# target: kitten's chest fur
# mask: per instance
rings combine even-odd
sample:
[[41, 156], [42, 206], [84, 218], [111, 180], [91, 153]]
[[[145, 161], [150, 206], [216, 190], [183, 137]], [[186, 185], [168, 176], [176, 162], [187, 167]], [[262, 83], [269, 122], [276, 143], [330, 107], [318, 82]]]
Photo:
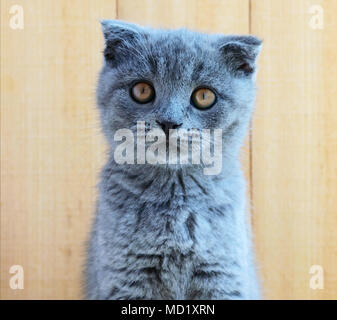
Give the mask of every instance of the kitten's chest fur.
[[[101, 190], [92, 243], [96, 246], [94, 254], [100, 262], [101, 274], [105, 279], [109, 277], [106, 270], [110, 270], [117, 278], [111, 286], [123, 287], [128, 284], [142, 287], [149, 295], [138, 298], [161, 299], [191, 299], [198, 294], [198, 283], [228, 282], [228, 293], [243, 294], [244, 281], [243, 274], [247, 273], [247, 235], [245, 231], [245, 216], [240, 177], [228, 178], [228, 186], [221, 181], [205, 180], [191, 173], [181, 172], [170, 173], [150, 172], [139, 180], [139, 175], [128, 174], [124, 172], [108, 170], [103, 179], [104, 183]], [[104, 295], [109, 295], [109, 287], [104, 290]], [[215, 298], [210, 294], [204, 298]]]
[[[207, 264], [217, 264], [221, 262], [223, 267], [226, 263], [229, 265], [234, 264], [236, 260], [231, 254], [226, 255], [224, 251], [231, 251], [235, 248], [226, 246], [226, 239], [230, 242], [230, 236], [224, 231], [220, 238], [215, 235], [217, 227], [220, 232], [219, 228], [224, 223], [209, 220], [205, 217], [213, 212], [207, 206], [207, 197], [203, 200], [199, 199], [198, 207], [204, 211], [201, 213], [194, 209], [192, 205], [188, 202], [180, 208], [175, 208], [173, 215], [171, 209], [167, 208], [167, 215], [162, 211], [154, 213], [162, 218], [160, 219], [153, 219], [153, 223], [148, 223], [146, 227], [138, 230], [138, 235], [134, 234], [132, 238], [135, 243], [143, 243], [142, 251], [138, 251], [139, 249], [138, 245], [135, 246], [134, 257], [137, 259], [141, 258], [143, 266], [154, 273], [160, 285], [160, 298], [167, 299], [191, 299], [191, 282], [196, 272], [200, 271], [201, 266]], [[153, 237], [152, 228], [156, 230], [156, 237]], [[239, 275], [234, 270], [235, 276]], [[200, 203], [205, 200], [204, 204]]]

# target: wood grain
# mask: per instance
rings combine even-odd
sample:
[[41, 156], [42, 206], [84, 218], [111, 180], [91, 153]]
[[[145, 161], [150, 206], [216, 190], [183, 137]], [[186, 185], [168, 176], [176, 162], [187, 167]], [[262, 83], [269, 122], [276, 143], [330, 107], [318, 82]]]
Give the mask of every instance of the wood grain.
[[169, 1], [165, 0], [118, 0], [118, 18], [122, 20], [127, 20], [137, 23], [159, 27], [176, 28], [188, 28], [200, 31], [222, 33], [247, 33], [249, 25], [249, 0], [173, 0]]
[[[115, 18], [115, 1], [90, 0], [62, 1], [1, 1], [1, 186], [1, 298], [12, 299], [71, 299], [80, 297], [81, 273], [89, 219], [94, 208], [96, 179], [103, 156], [103, 145], [96, 116], [94, 92], [97, 73], [101, 60], [102, 39], [98, 20], [102, 17]], [[9, 288], [9, 267], [16, 264], [24, 266], [25, 284], [24, 290], [13, 290]], [[14, 4], [23, 4], [25, 23], [23, 30], [12, 30], [9, 26], [9, 9]]]
[[[264, 281], [266, 298], [291, 299], [337, 299], [337, 294], [337, 134], [337, 112], [335, 99], [337, 92], [337, 71], [335, 60], [337, 49], [336, 36], [337, 24], [336, 19], [337, 1], [307, 1], [303, 0], [269, 1], [253, 0], [251, 8], [251, 31], [264, 39], [264, 46], [260, 62], [258, 105], [253, 128], [252, 143], [252, 158], [254, 218], [257, 245]], [[325, 285], [323, 290], [312, 290], [309, 285], [310, 277], [309, 270], [312, 265], [321, 265], [324, 271]], [[309, 22], [312, 16], [309, 12], [309, 7], [315, 4], [321, 5], [324, 11], [324, 26], [323, 30], [310, 28]]]

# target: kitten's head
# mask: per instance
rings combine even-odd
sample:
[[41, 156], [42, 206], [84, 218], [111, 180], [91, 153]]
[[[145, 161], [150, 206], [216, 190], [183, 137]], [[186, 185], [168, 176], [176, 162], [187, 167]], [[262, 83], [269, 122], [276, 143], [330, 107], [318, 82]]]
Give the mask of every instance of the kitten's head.
[[177, 128], [192, 129], [222, 129], [225, 143], [224, 149], [235, 154], [242, 140], [251, 114], [255, 93], [256, 60], [261, 46], [261, 41], [253, 36], [229, 36], [213, 34], [205, 34], [184, 30], [159, 30], [113, 20], [104, 20], [102, 26], [105, 40], [104, 63], [98, 84], [97, 97], [104, 131], [112, 148], [115, 146], [114, 137], [116, 130], [123, 128], [130, 129], [136, 132], [137, 121], [144, 121], [147, 129], [157, 128], [166, 131]]

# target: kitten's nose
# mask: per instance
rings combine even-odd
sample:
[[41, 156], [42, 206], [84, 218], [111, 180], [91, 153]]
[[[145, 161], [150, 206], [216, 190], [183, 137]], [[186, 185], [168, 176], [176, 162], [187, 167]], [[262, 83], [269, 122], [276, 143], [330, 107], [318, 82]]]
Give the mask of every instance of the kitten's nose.
[[156, 121], [160, 126], [167, 136], [169, 135], [169, 130], [172, 129], [176, 129], [180, 127], [181, 127], [182, 123], [178, 123], [169, 121], [161, 121], [161, 122], [156, 120]]

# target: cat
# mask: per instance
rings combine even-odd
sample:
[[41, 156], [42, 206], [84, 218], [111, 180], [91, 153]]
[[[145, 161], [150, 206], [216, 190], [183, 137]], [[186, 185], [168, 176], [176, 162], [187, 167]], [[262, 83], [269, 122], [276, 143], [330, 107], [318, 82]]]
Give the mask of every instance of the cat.
[[[100, 112], [102, 128], [108, 142], [108, 160], [101, 173], [97, 209], [88, 246], [85, 287], [87, 299], [132, 300], [137, 299], [261, 299], [259, 278], [256, 269], [249, 219], [246, 214], [245, 183], [240, 167], [239, 152], [248, 127], [255, 99], [256, 62], [262, 43], [257, 37], [246, 35], [205, 34], [185, 29], [172, 30], [156, 29], [116, 20], [101, 21], [105, 42], [104, 57], [97, 88], [97, 104]], [[207, 176], [203, 171], [205, 164], [181, 164], [118, 163], [114, 156], [117, 146], [115, 135], [119, 129], [125, 128], [136, 134], [136, 128], [139, 121], [144, 121], [146, 132], [154, 128], [164, 133], [169, 138], [171, 129], [222, 129], [221, 171], [217, 174]]]

